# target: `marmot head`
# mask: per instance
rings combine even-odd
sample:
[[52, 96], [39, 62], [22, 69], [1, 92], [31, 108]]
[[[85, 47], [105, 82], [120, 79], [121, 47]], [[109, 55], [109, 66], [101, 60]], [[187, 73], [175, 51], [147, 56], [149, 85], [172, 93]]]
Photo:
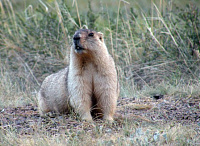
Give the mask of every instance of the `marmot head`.
[[76, 31], [73, 37], [73, 46], [72, 46], [76, 53], [80, 54], [85, 53], [92, 51], [94, 51], [101, 48], [102, 46], [103, 44], [104, 46], [103, 34], [99, 32], [93, 31], [95, 30], [85, 29], [81, 29], [77, 31]]

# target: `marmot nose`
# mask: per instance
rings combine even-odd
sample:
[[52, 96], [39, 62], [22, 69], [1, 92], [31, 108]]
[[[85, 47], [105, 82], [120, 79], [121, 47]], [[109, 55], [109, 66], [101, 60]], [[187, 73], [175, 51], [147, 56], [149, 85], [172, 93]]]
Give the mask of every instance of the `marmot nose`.
[[80, 38], [79, 33], [78, 35], [74, 35], [73, 40], [77, 40], [76, 41], [80, 40]]
[[75, 45], [78, 45], [80, 40], [80, 36], [81, 35], [77, 34], [75, 36], [74, 34], [73, 41]]

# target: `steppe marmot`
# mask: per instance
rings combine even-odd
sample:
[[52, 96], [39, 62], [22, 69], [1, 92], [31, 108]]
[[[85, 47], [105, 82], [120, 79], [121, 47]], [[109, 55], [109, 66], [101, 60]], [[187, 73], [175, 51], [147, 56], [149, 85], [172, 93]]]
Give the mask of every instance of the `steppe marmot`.
[[110, 55], [104, 42], [103, 35], [102, 33], [87, 29], [81, 29], [76, 31], [73, 37], [73, 44], [71, 48], [70, 55], [70, 61], [69, 66], [62, 70], [45, 78], [45, 79], [38, 94], [39, 111], [41, 115], [43, 115], [48, 112], [54, 112], [63, 113], [68, 112], [71, 107], [73, 108], [75, 112], [79, 114], [82, 120], [91, 121], [94, 114], [95, 115], [101, 117], [106, 120], [113, 121], [113, 116], [115, 112], [117, 103], [117, 99], [119, 95], [119, 87], [117, 78], [117, 74], [113, 58]]

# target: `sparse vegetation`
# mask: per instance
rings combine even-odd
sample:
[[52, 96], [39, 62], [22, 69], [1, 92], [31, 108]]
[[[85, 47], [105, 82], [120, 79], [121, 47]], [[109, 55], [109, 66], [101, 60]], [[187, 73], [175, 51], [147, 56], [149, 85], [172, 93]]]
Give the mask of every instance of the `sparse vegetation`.
[[[0, 145], [90, 145], [200, 145], [200, 139], [200, 52], [200, 4], [197, 0], [192, 2], [157, 0], [148, 1], [148, 6], [142, 1], [135, 2], [131, 1], [83, 1], [49, 0], [44, 1], [40, 0], [36, 2], [30, 1], [23, 2], [17, 1], [0, 0], [0, 5]], [[74, 31], [82, 27], [87, 27], [104, 33], [105, 40], [110, 52], [114, 58], [116, 63], [121, 87], [121, 95], [119, 100], [117, 113], [123, 115], [121, 118], [117, 118], [116, 122], [112, 125], [106, 124], [102, 122], [90, 123], [80, 122], [75, 115], [42, 118], [38, 117], [37, 104], [35, 97], [41, 83], [46, 76], [63, 68], [68, 64], [69, 50]], [[134, 104], [147, 104], [152, 106], [151, 110], [141, 111], [133, 107]], [[152, 99], [156, 96], [161, 99]]]

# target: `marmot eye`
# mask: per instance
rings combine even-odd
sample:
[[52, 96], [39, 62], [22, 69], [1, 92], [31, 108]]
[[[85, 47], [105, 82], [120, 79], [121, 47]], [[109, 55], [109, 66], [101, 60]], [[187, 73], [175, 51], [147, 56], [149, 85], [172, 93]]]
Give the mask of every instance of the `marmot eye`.
[[94, 35], [94, 33], [90, 33], [87, 35], [93, 37]]

